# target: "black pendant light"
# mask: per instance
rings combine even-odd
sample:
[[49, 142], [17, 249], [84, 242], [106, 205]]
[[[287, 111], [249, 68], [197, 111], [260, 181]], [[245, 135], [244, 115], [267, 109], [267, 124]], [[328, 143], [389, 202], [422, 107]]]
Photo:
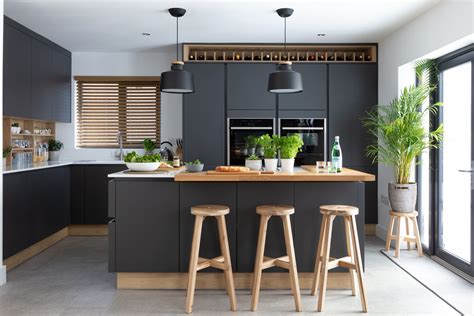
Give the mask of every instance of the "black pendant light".
[[186, 10], [182, 8], [170, 8], [169, 12], [172, 16], [176, 18], [176, 61], [172, 62], [170, 71], [163, 72], [161, 75], [160, 92], [180, 94], [193, 93], [194, 91], [194, 82], [192, 73], [184, 70], [183, 67], [184, 63], [181, 61], [179, 61], [179, 45], [178, 47], [179, 24], [178, 19], [186, 14]]
[[[274, 72], [269, 75], [268, 86], [267, 90], [272, 93], [283, 94], [303, 92], [303, 87], [302, 78], [301, 74], [292, 70], [291, 67], [292, 63], [289, 61], [283, 61], [278, 64], [278, 69]], [[276, 11], [280, 17], [284, 18], [284, 48], [286, 52], [286, 18], [289, 17], [293, 14], [294, 10], [290, 8], [281, 8]]]

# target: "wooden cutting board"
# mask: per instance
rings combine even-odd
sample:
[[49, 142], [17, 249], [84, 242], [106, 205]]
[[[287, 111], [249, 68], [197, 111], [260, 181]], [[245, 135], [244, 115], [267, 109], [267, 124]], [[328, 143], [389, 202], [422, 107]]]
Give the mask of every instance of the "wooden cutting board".
[[258, 175], [262, 173], [259, 171], [250, 171], [232, 172], [222, 172], [210, 170], [210, 171], [205, 172], [209, 175], [247, 175]]

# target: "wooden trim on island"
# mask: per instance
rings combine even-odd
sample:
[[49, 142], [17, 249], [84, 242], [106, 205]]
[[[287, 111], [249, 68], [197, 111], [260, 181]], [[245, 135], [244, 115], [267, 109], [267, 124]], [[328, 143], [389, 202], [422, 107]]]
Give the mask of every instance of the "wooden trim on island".
[[69, 236], [107, 236], [108, 234], [108, 226], [106, 225], [70, 225], [69, 228]]
[[[188, 273], [127, 273], [119, 272], [116, 277], [116, 289], [187, 289]], [[261, 289], [290, 289], [290, 277], [288, 273], [270, 272], [262, 274]], [[226, 289], [224, 273], [210, 273], [202, 273], [197, 275], [196, 284], [196, 289]], [[345, 272], [333, 272], [328, 274], [328, 280], [327, 289], [351, 289], [349, 273]], [[253, 273], [237, 273], [233, 274], [236, 289], [251, 289]], [[307, 272], [305, 273], [299, 273], [300, 289], [311, 289], [314, 273]]]

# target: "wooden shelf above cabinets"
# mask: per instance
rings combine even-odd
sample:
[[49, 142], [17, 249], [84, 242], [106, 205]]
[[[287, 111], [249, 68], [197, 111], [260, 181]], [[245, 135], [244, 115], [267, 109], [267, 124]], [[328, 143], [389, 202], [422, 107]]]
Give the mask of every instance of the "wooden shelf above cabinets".
[[243, 62], [254, 62], [273, 63], [283, 61], [289, 61], [297, 63], [377, 63], [377, 46], [373, 44], [366, 45], [358, 44], [330, 45], [297, 45], [291, 44], [285, 49], [283, 45], [255, 44], [183, 44], [183, 62], [205, 62], [214, 63]]

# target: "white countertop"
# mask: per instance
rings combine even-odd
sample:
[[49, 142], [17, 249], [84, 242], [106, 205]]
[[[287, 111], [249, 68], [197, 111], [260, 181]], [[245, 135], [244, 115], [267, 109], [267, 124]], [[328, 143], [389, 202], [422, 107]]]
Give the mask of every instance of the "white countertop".
[[117, 165], [124, 164], [124, 162], [116, 160], [112, 161], [90, 160], [79, 160], [77, 161], [52, 161], [32, 163], [28, 164], [10, 165], [6, 166], [3, 170], [3, 174], [7, 174], [34, 170], [64, 166], [76, 164], [81, 165]]
[[165, 171], [157, 173], [141, 173], [139, 172], [135, 173], [131, 172], [128, 170], [124, 171], [123, 171], [111, 174], [108, 175], [108, 178], [167, 178], [171, 179], [175, 177], [175, 175], [181, 172], [183, 171], [177, 171], [165, 172]]

